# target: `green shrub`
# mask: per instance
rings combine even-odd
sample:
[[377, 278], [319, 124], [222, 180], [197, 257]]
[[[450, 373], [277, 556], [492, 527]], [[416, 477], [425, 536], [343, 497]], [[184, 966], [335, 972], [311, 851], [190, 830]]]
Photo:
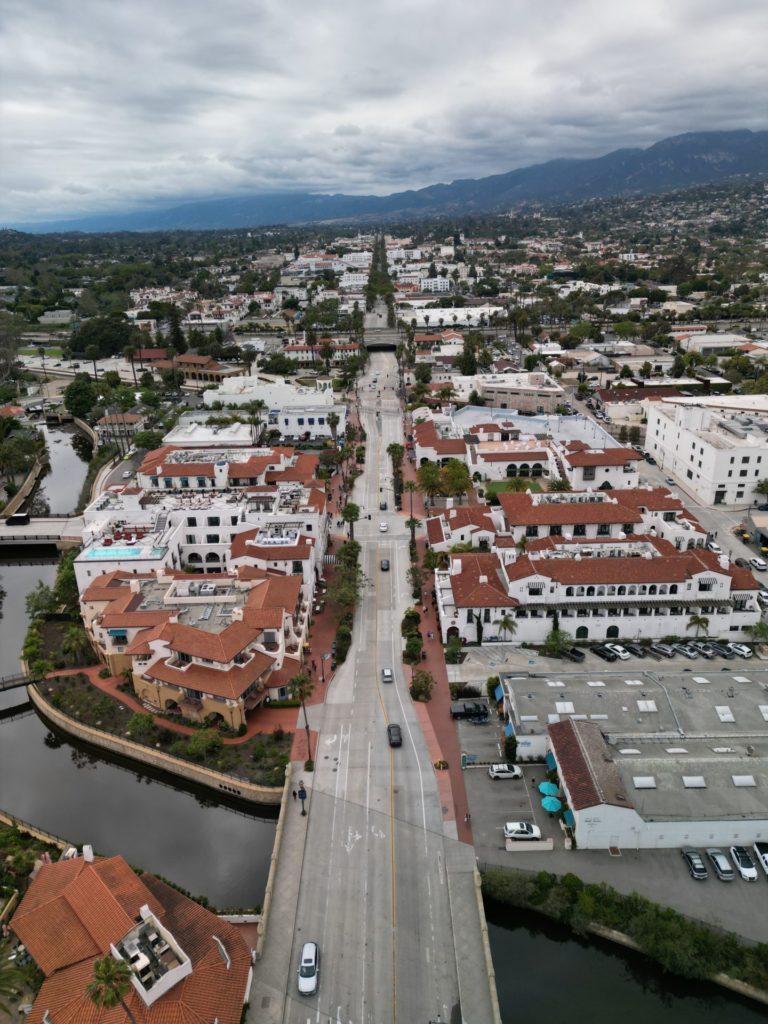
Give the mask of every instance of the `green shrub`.
[[405, 650], [403, 655], [403, 659], [405, 663], [413, 665], [419, 662], [423, 645], [423, 641], [421, 637], [418, 633], [411, 633], [406, 640]]
[[111, 674], [109, 668], [105, 667], [100, 670], [98, 674], [99, 678], [104, 679], [109, 678]]

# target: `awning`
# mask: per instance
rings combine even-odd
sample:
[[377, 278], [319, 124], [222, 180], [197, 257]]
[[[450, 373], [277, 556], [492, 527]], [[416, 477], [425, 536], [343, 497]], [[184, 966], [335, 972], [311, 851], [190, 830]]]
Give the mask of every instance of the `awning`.
[[548, 768], [552, 770], [556, 770], [556, 762], [552, 751], [547, 752], [545, 760]]
[[502, 700], [503, 696], [503, 688], [501, 684], [498, 684], [494, 690], [496, 700], [498, 701]]
[[511, 737], [515, 735], [513, 723], [510, 720], [505, 727], [505, 737]]
[[563, 814], [563, 821], [565, 825], [570, 827], [574, 827], [575, 821], [573, 813], [570, 809], [566, 809]]

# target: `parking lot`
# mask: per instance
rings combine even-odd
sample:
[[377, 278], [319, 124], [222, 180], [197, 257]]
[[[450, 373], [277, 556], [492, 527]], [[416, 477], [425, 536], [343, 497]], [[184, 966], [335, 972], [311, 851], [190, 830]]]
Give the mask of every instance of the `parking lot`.
[[[749, 883], [737, 876], [732, 883], [718, 882], [710, 866], [706, 882], [692, 879], [678, 849], [642, 850], [622, 849], [617, 857], [605, 851], [566, 850], [558, 818], [543, 811], [538, 786], [545, 777], [546, 767], [542, 764], [522, 764], [523, 779], [492, 779], [488, 777], [487, 762], [503, 762], [503, 724], [493, 715], [487, 725], [457, 721], [460, 746], [471, 762], [465, 770], [465, 783], [476, 854], [479, 864], [510, 866], [532, 871], [573, 872], [587, 882], [606, 882], [622, 892], [635, 892], [685, 914], [759, 942], [765, 940], [765, 916], [768, 911], [768, 878], [758, 865], [758, 882]], [[702, 693], [712, 688], [727, 694], [740, 686], [768, 684], [768, 667], [759, 659], [692, 663], [680, 657], [661, 663], [668, 670], [662, 674], [658, 663], [646, 659], [608, 665], [595, 658], [593, 669], [571, 666], [564, 672], [562, 662], [554, 672], [536, 673], [539, 683], [548, 679], [583, 681], [638, 676], [648, 671], [658, 675], [667, 689], [683, 688]], [[553, 851], [530, 849], [507, 852], [502, 832], [505, 820], [529, 820], [540, 827], [544, 838], [553, 838]]]

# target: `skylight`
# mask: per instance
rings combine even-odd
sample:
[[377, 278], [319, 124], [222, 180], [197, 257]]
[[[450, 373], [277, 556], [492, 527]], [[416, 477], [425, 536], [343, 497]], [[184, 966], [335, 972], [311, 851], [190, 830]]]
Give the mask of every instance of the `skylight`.
[[638, 700], [637, 703], [638, 711], [652, 713], [657, 712], [657, 706], [655, 700]]
[[656, 781], [654, 776], [633, 776], [633, 783], [636, 789], [656, 789]]
[[724, 723], [735, 722], [735, 718], [729, 706], [715, 706], [715, 710], [720, 721]]
[[706, 788], [706, 782], [703, 776], [686, 776], [682, 776], [683, 784], [685, 788]]

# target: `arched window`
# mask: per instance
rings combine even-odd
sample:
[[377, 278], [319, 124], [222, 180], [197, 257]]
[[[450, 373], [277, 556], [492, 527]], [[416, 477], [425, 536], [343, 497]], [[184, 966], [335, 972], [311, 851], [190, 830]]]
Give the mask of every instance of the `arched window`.
[[673, 584], [669, 586], [669, 593], [670, 595], [677, 594], [678, 592], [678, 586], [675, 584]]
[[589, 633], [588, 627], [584, 626], [580, 626], [576, 628], [575, 637], [577, 639], [588, 639]]
[[638, 594], [641, 595], [646, 595], [647, 593], [647, 586], [643, 584], [638, 586]]
[[543, 468], [541, 463], [533, 463], [531, 470], [531, 477], [541, 477], [543, 473]]
[[658, 588], [658, 594], [661, 595], [666, 595], [668, 590], [667, 585], [665, 584], [661, 584]]
[[585, 590], [583, 586], [578, 586], [576, 589], [576, 596], [580, 596], [578, 597], [584, 596]]
[[630, 585], [627, 589], [627, 595], [629, 596], [633, 596], [637, 595], [637, 589], [636, 585]]
[[603, 586], [598, 586], [596, 590], [596, 596], [606, 596], [606, 588]]
[[626, 588], [624, 585], [620, 585], [617, 589], [617, 596], [622, 596], [626, 595]]
[[208, 552], [205, 557], [205, 563], [220, 563], [220, 557], [217, 553], [213, 552]]
[[606, 638], [611, 639], [618, 638], [619, 634], [619, 629], [617, 625], [609, 626], [606, 632]]
[[591, 585], [587, 587], [586, 592], [586, 596], [594, 596], [595, 594], [595, 587]]
[[191, 564], [198, 564], [202, 563], [202, 555], [196, 552], [191, 552], [187, 557], [187, 561]]
[[528, 463], [524, 462], [520, 464], [518, 471], [518, 475], [521, 477], [530, 477], [530, 467]]
[[651, 595], [655, 595], [657, 592], [657, 587], [655, 584], [651, 584], [648, 588], [648, 594]]
[[569, 597], [573, 596], [574, 592], [574, 590], [573, 586], [567, 586], [565, 592], [565, 596], [569, 596]]
[[507, 465], [506, 474], [507, 478], [512, 478], [516, 477], [518, 472], [517, 465], [513, 463]]

